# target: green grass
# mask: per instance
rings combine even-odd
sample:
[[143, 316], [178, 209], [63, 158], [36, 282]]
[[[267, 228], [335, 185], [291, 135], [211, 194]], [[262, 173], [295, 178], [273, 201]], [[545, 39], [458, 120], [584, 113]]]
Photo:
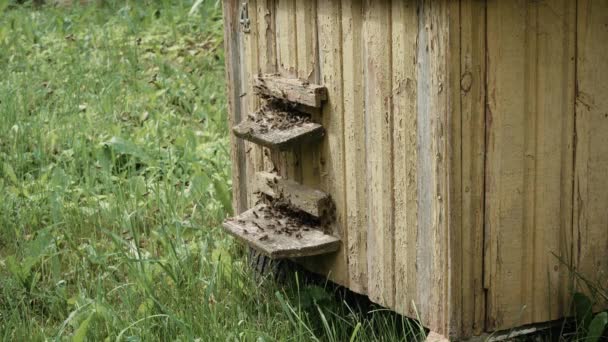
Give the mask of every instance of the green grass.
[[371, 314], [348, 308], [330, 289], [310, 283], [281, 288], [268, 279], [258, 279], [251, 274], [244, 249], [223, 233], [219, 224], [230, 213], [229, 134], [226, 118], [221, 9], [215, 1], [207, 0], [191, 15], [192, 1], [117, 1], [106, 5], [65, 8], [45, 7], [37, 11], [29, 6], [3, 6], [8, 0], [0, 0], [0, 339], [9, 341], [30, 340], [157, 340], [330, 341], [411, 339], [419, 330], [409, 322], [382, 311]]

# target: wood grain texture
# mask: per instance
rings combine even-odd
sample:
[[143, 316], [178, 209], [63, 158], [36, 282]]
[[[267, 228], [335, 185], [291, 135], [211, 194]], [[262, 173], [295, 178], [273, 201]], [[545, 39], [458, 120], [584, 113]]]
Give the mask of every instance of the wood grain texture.
[[226, 220], [223, 224], [224, 229], [229, 233], [247, 244], [253, 248], [273, 259], [296, 258], [319, 255], [334, 252], [340, 248], [341, 243], [339, 239], [335, 237], [324, 233], [320, 230], [314, 227], [304, 224], [299, 227], [299, 238], [295, 235], [275, 234], [275, 231], [288, 226], [283, 222], [286, 220], [266, 219], [261, 216], [262, 209], [266, 205], [261, 204], [249, 210], [234, 218]]
[[[297, 49], [296, 8], [296, 0], [277, 0], [275, 10], [276, 16], [275, 20], [277, 52], [278, 74], [285, 78], [296, 78], [298, 61], [297, 58]], [[297, 148], [292, 150], [278, 153], [271, 151], [275, 156], [276, 161], [274, 165], [279, 165], [279, 173], [284, 177], [298, 181], [302, 181], [301, 149]]]
[[296, 209], [307, 213], [318, 218], [328, 215], [331, 209], [331, 201], [330, 196], [326, 193], [290, 180], [284, 179], [274, 173], [264, 172], [258, 172], [256, 175], [256, 184], [254, 188], [258, 191], [276, 199], [282, 198], [288, 201]]
[[488, 133], [489, 137], [486, 176], [486, 221], [487, 237], [486, 267], [488, 294], [487, 329], [504, 329], [529, 323], [556, 319], [568, 309], [565, 292], [568, 286], [564, 280], [566, 269], [552, 253], [568, 258], [571, 253], [572, 143], [574, 100], [574, 45], [575, 9], [572, 1], [557, 0], [548, 2], [511, 1], [488, 1]]
[[364, 2], [363, 51], [365, 86], [366, 140], [367, 147], [368, 223], [367, 245], [368, 269], [368, 295], [372, 301], [389, 307], [394, 305], [394, 253], [393, 154], [392, 137], [393, 115], [392, 110], [391, 17], [391, 5], [386, 2], [368, 0]]
[[417, 1], [393, 1], [391, 10], [392, 14], [392, 97], [394, 158], [394, 222], [395, 264], [394, 268], [395, 286], [395, 306], [398, 311], [412, 317], [417, 315], [414, 303], [417, 291], [417, 284], [416, 249], [418, 224], [418, 160], [416, 100], [417, 79], [416, 68], [417, 57], [418, 17]]
[[[318, 1], [317, 6], [317, 27], [318, 35], [320, 79], [319, 83], [327, 87], [328, 93], [328, 101], [323, 107], [320, 121], [328, 134], [321, 147], [320, 165], [321, 189], [331, 195], [337, 209], [337, 218], [334, 229], [334, 235], [340, 237], [342, 241], [348, 241], [347, 231], [345, 225], [346, 210], [345, 203], [344, 135], [343, 81], [342, 56], [341, 50], [342, 44], [342, 35], [340, 3], [336, 1]], [[347, 255], [343, 247], [334, 255], [325, 257], [321, 260], [317, 259], [319, 271], [330, 275], [330, 279], [342, 285], [348, 286], [348, 264]]]
[[445, 310], [446, 314], [445, 323], [448, 337], [457, 338], [462, 335], [464, 310], [463, 306], [465, 298], [469, 294], [470, 288], [464, 288], [463, 283], [467, 274], [463, 274], [463, 265], [476, 256], [467, 256], [463, 251], [465, 237], [462, 224], [463, 214], [463, 168], [464, 164], [463, 155], [463, 134], [471, 136], [472, 132], [464, 130], [463, 123], [462, 100], [460, 82], [462, 72], [461, 57], [461, 34], [462, 30], [461, 17], [461, 2], [449, 1], [445, 9], [447, 18], [445, 19], [447, 46], [444, 55], [439, 55], [439, 62], [445, 59], [445, 67], [446, 73], [444, 81], [447, 100], [441, 100], [447, 102], [445, 117], [446, 146], [443, 152], [443, 165], [447, 168], [444, 188], [448, 191], [440, 200], [440, 205], [445, 206], [446, 220], [445, 234], [448, 240], [444, 255], [447, 259], [444, 263], [448, 265], [446, 269], [447, 289], [446, 293], [448, 304]]
[[362, 48], [363, 0], [343, 0], [341, 4], [342, 10], [342, 35], [344, 76], [343, 74], [344, 127], [344, 139], [346, 208], [347, 212], [345, 224], [348, 231], [348, 239], [347, 243], [349, 266], [349, 284], [351, 290], [360, 293], [366, 293], [368, 280], [367, 275], [367, 185], [366, 177], [367, 173], [366, 162], [366, 128], [363, 92], [364, 94]]
[[274, 75], [264, 75], [254, 78], [254, 90], [257, 94], [261, 94], [274, 97], [274, 98], [296, 103], [317, 108], [321, 107], [323, 101], [327, 100], [327, 91], [324, 86], [313, 84], [307, 81], [296, 78], [287, 78]]
[[[608, 39], [608, 2], [595, 0], [580, 0], [578, 3], [577, 58], [576, 131], [574, 210], [574, 235], [577, 242], [574, 252], [574, 263], [581, 275], [593, 284], [606, 284], [608, 279], [608, 181], [608, 47], [606, 43]], [[605, 309], [608, 305], [604, 299], [597, 304], [597, 310]], [[579, 281], [577, 290], [589, 291], [589, 288]]]
[[[244, 90], [241, 95], [241, 99], [244, 103], [247, 113], [252, 113], [258, 110], [260, 105], [260, 99], [254, 92], [254, 83], [255, 77], [259, 74], [258, 45], [258, 30], [256, 29], [258, 25], [257, 21], [256, 0], [248, 0], [242, 3], [247, 4], [250, 27], [254, 27], [246, 34], [242, 34], [243, 58], [243, 64], [247, 66], [243, 70], [243, 77], [242, 81]], [[251, 180], [256, 171], [260, 171], [264, 169], [264, 162], [263, 147], [247, 140], [244, 144], [247, 166], [247, 180]], [[247, 187], [248, 208], [252, 207], [256, 199], [252, 191], [252, 186]]]
[[449, 302], [448, 291], [450, 263], [448, 256], [449, 237], [447, 223], [446, 202], [448, 198], [447, 185], [448, 173], [446, 157], [447, 146], [449, 102], [450, 86], [448, 75], [449, 47], [449, 1], [434, 2], [424, 0], [419, 5], [419, 21], [417, 71], [417, 108], [418, 140], [418, 223], [416, 260], [418, 269], [417, 280], [417, 299], [415, 303], [422, 321], [433, 330], [446, 336], [450, 333], [448, 326], [449, 314], [448, 315]]
[[[319, 60], [317, 34], [317, 21], [316, 16], [317, 0], [312, 0], [302, 1], [300, 0], [296, 2], [296, 14], [297, 42], [298, 46], [297, 55], [298, 61], [297, 74], [298, 78], [303, 79], [316, 84], [320, 84], [319, 73]], [[320, 181], [320, 150], [319, 146], [312, 146], [304, 145], [300, 148], [302, 160], [302, 182], [307, 185], [312, 186], [318, 186]], [[311, 120], [314, 122], [320, 122], [320, 111], [317, 110], [311, 113]]]
[[[224, 41], [227, 87], [227, 96], [229, 112], [228, 120], [231, 127], [239, 123], [242, 119], [241, 89], [242, 85], [241, 72], [241, 52], [239, 32], [239, 24], [237, 20], [239, 11], [239, 2], [235, 0], [223, 0], [224, 30]], [[230, 140], [231, 149], [232, 171], [233, 208], [238, 213], [245, 211], [247, 206], [246, 162], [244, 145], [242, 141], [231, 135]]]
[[[275, 26], [276, 22], [275, 17], [276, 13], [275, 8], [276, 7], [275, 0], [256, 0], [256, 6], [255, 10], [256, 14], [258, 43], [258, 69], [260, 74], [271, 74], [277, 72], [277, 60], [276, 41]], [[268, 148], [262, 148], [264, 170], [272, 170], [276, 165], [272, 159], [273, 155]]]
[[[343, 0], [313, 1], [287, 0], [249, 0], [255, 8], [257, 32], [243, 38], [235, 21], [227, 20], [226, 49], [231, 121], [238, 125], [244, 114], [256, 106], [248, 97], [249, 87], [237, 85], [256, 73], [301, 79], [327, 87], [327, 102], [311, 118], [327, 130], [322, 144], [301, 146], [295, 154], [262, 154], [262, 166], [269, 171], [276, 164], [283, 179], [302, 183], [330, 195], [338, 212], [333, 234], [343, 241], [338, 253], [306, 258], [306, 266], [357, 292], [370, 295], [373, 301], [406, 315], [419, 317], [425, 325], [441, 335], [454, 339], [497, 329], [502, 329], [559, 318], [568, 311], [571, 278], [554, 253], [591, 280], [607, 282], [608, 171], [608, 47], [608, 6], [604, 0], [458, 0], [405, 0], [401, 1]], [[232, 139], [235, 209], [244, 211], [248, 194], [253, 190], [244, 180], [249, 172], [261, 170], [254, 154], [245, 165], [245, 149]], [[227, 14], [238, 11], [236, 1], [225, 0]]]
[[270, 129], [261, 127], [260, 124], [250, 120], [245, 120], [233, 128], [233, 133], [237, 136], [241, 138], [272, 149], [284, 151], [290, 150], [302, 144], [306, 144], [318, 142], [325, 136], [325, 130], [321, 125], [310, 122], [300, 124], [287, 129]]
[[485, 316], [485, 294], [483, 286], [484, 179], [485, 145], [485, 124], [486, 32], [485, 1], [461, 0], [460, 5], [460, 73], [457, 85], [452, 85], [461, 96], [460, 109], [461, 133], [460, 131], [461, 162], [460, 166], [461, 172], [460, 196], [455, 196], [454, 200], [461, 205], [461, 249], [461, 283], [457, 285], [462, 291], [460, 335], [465, 336], [477, 335], [483, 332]]

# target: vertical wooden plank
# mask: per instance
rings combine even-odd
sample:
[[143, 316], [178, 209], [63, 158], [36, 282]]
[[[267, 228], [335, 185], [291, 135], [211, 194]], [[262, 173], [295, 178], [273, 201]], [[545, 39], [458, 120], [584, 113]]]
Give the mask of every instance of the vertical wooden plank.
[[362, 37], [363, 15], [363, 5], [362, 0], [342, 0], [343, 56], [344, 74], [343, 78], [344, 106], [345, 151], [346, 203], [347, 210], [346, 225], [348, 232], [349, 285], [351, 290], [361, 293], [366, 293], [367, 287], [367, 209], [366, 164], [365, 118], [363, 92]]
[[418, 213], [416, 251], [416, 257], [417, 273], [416, 278], [417, 288], [415, 305], [422, 321], [428, 326], [431, 319], [433, 307], [429, 300], [433, 292], [431, 277], [432, 273], [431, 264], [433, 256], [433, 237], [432, 211], [435, 191], [433, 169], [433, 153], [430, 147], [432, 142], [430, 102], [432, 98], [431, 79], [430, 29], [431, 31], [430, 14], [427, 1], [419, 0], [418, 19], [418, 37], [416, 70], [417, 74], [417, 97], [416, 101], [417, 109], [417, 120], [418, 172], [417, 176], [418, 192]]
[[296, 5], [295, 0], [277, 0], [276, 13], [276, 25], [277, 57], [279, 72], [283, 77], [296, 77], [297, 73], [298, 47], [297, 43], [296, 22]]
[[[260, 107], [260, 99], [254, 94], [253, 85], [253, 79], [259, 73], [258, 48], [258, 38], [257, 7], [256, 0], [246, 0], [247, 5], [250, 22], [250, 28], [249, 32], [243, 34], [243, 49], [244, 63], [248, 67], [244, 68], [243, 82], [244, 92], [240, 99], [245, 103], [244, 108], [246, 108], [246, 114], [253, 113]], [[255, 196], [253, 193], [254, 189], [250, 182], [255, 179], [255, 172], [264, 170], [263, 148], [256, 144], [248, 141], [244, 141], [244, 145], [247, 165], [247, 177], [248, 185], [247, 189], [248, 203], [249, 209], [253, 206], [256, 200]]]
[[[263, 74], [277, 73], [277, 60], [276, 41], [275, 26], [276, 22], [275, 17], [276, 13], [275, 8], [276, 7], [275, 0], [256, 0], [256, 13], [258, 44], [258, 50], [259, 72]], [[262, 148], [263, 160], [263, 169], [270, 171], [274, 168], [273, 156], [268, 148]]]
[[534, 303], [533, 320], [537, 322], [556, 319], [569, 313], [571, 289], [567, 285], [568, 268], [559, 261], [555, 254], [571, 264], [572, 246], [573, 133], [574, 129], [575, 93], [576, 7], [576, 2], [569, 0], [553, 0], [538, 4], [537, 40], [538, 45], [537, 60], [538, 64], [536, 110], [537, 120], [536, 145], [536, 214], [534, 248], [535, 277], [534, 282]]
[[[509, 313], [508, 322], [516, 321], [522, 309], [521, 295], [522, 281], [522, 253], [514, 252], [524, 250], [525, 240], [522, 235], [524, 210], [524, 162], [523, 157], [525, 149], [525, 105], [526, 87], [522, 84], [525, 79], [525, 59], [526, 25], [525, 1], [504, 2], [496, 1], [488, 1], [487, 7], [488, 77], [487, 91], [489, 96], [487, 114], [488, 144], [486, 172], [486, 222], [488, 250], [485, 258], [486, 266], [487, 286], [489, 290], [488, 303], [488, 321], [487, 328], [494, 329], [505, 324], [504, 320], [498, 320], [498, 314], [501, 309]], [[503, 250], [513, 251], [513, 258], [504, 260], [505, 255], [497, 255]], [[499, 293], [506, 287], [509, 294]], [[513, 277], [508, 277], [500, 272], [510, 273]], [[513, 299], [510, 303], [504, 297]], [[513, 68], [508, 68], [509, 63]], [[504, 238], [507, 234], [512, 235]]]
[[445, 124], [445, 130], [447, 134], [444, 156], [447, 176], [445, 187], [448, 195], [440, 201], [445, 203], [447, 224], [445, 229], [447, 238], [445, 255], [449, 266], [445, 269], [447, 280], [447, 289], [446, 294], [448, 303], [446, 313], [446, 320], [448, 336], [453, 339], [462, 335], [463, 326], [464, 302], [471, 289], [462, 287], [465, 276], [462, 271], [464, 262], [468, 259], [463, 250], [465, 236], [463, 232], [462, 219], [465, 214], [463, 208], [463, 186], [463, 135], [470, 133], [463, 130], [462, 100], [460, 86], [461, 72], [461, 18], [460, 14], [462, 1], [449, 1], [447, 5], [447, 38], [448, 42], [445, 57], [440, 56], [440, 60], [445, 59], [446, 78], [444, 87], [446, 87], [447, 101]]
[[[227, 95], [229, 111], [229, 124], [231, 127], [239, 123], [242, 119], [241, 88], [242, 83], [241, 76], [241, 54], [240, 29], [238, 20], [239, 8], [239, 2], [235, 0], [224, 0], [223, 4], [224, 26], [224, 39], [227, 87]], [[233, 208], [237, 213], [241, 213], [247, 209], [247, 195], [245, 151], [243, 142], [231, 134], [230, 140], [231, 144], [232, 174], [233, 202]]]
[[306, 80], [313, 82], [318, 82], [319, 74], [319, 70], [317, 66], [318, 57], [317, 42], [316, 9], [316, 1], [312, 1], [296, 0], [296, 18], [297, 40], [297, 77]]
[[[319, 75], [318, 60], [317, 37], [316, 8], [316, 0], [296, 0], [296, 7], [297, 48], [297, 74], [298, 78], [307, 80], [316, 84], [320, 84]], [[310, 146], [301, 146], [302, 183], [314, 187], [318, 186], [319, 180], [319, 157], [320, 155], [319, 146], [315, 145]], [[320, 122], [320, 114], [314, 113], [311, 118], [315, 122]]]
[[[434, 182], [432, 186], [432, 192], [433, 200], [431, 210], [432, 246], [426, 246], [431, 248], [433, 255], [429, 264], [431, 268], [431, 287], [433, 291], [428, 298], [433, 314], [429, 321], [436, 331], [447, 336], [452, 333], [451, 326], [452, 305], [455, 299], [450, 292], [455, 291], [451, 278], [457, 279], [461, 274], [450, 271], [452, 266], [458, 267], [460, 260], [453, 259], [450, 254], [457, 246], [452, 247], [454, 232], [450, 231], [449, 223], [450, 217], [448, 209], [450, 197], [449, 184], [451, 172], [449, 156], [450, 150], [451, 110], [453, 67], [459, 65], [452, 62], [453, 47], [451, 38], [452, 30], [457, 30], [457, 26], [451, 27], [454, 17], [454, 5], [459, 3], [449, 0], [432, 0], [425, 3], [430, 26], [429, 34], [430, 62], [430, 89], [429, 122], [432, 139], [430, 147]], [[419, 240], [419, 246], [423, 246], [427, 242]], [[459, 57], [455, 56], [454, 61]]]
[[391, 4], [385, 1], [365, 0], [364, 13], [365, 17], [363, 33], [364, 39], [364, 59], [366, 124], [368, 200], [368, 295], [374, 302], [390, 307], [394, 304], [394, 274], [393, 173], [392, 129], [393, 121], [392, 108], [391, 21]]
[[552, 254], [567, 256], [571, 247], [571, 233], [572, 155], [572, 133], [574, 54], [574, 30], [575, 10], [571, 0], [535, 1], [488, 1], [487, 21], [488, 25], [488, 160], [486, 168], [486, 215], [487, 243], [486, 266], [489, 307], [487, 324], [489, 329], [503, 329], [524, 324], [555, 319], [568, 308], [560, 281], [566, 269]]
[[416, 57], [418, 26], [418, 12], [417, 1], [413, 0], [404, 1], [394, 0], [392, 4], [392, 87], [394, 124], [393, 128], [394, 142], [394, 156], [395, 238], [395, 307], [397, 311], [412, 317], [417, 317], [416, 309], [413, 304], [417, 290], [416, 243], [417, 239], [418, 205], [417, 181], [418, 173], [416, 97], [417, 78], [416, 71]]
[[[578, 0], [577, 62], [576, 127], [576, 150], [574, 204], [574, 234], [578, 243], [574, 254], [576, 269], [586, 278], [595, 284], [606, 284], [608, 277], [608, 236], [606, 232], [608, 225], [608, 169], [608, 47], [606, 43], [608, 39], [608, 2], [597, 0]], [[601, 301], [597, 308], [601, 309], [606, 307], [606, 301]], [[580, 281], [578, 290], [589, 291]]]
[[462, 322], [462, 336], [480, 335], [483, 331], [485, 315], [485, 295], [483, 287], [483, 223], [484, 189], [485, 135], [485, 84], [486, 32], [485, 1], [471, 0], [462, 0], [460, 7], [460, 50], [460, 76], [457, 88], [461, 95], [461, 171], [462, 183], [460, 187], [462, 211], [461, 225], [462, 257], [461, 273], [463, 278], [460, 286], [462, 290], [461, 316]]
[[[292, 78], [297, 76], [298, 62], [298, 51], [296, 25], [296, 0], [277, 0], [276, 11], [276, 35], [277, 53], [278, 71], [282, 77]], [[280, 152], [278, 156], [281, 167], [279, 168], [281, 176], [300, 182], [302, 181], [301, 154], [301, 150], [297, 148], [292, 151]]]
[[319, 62], [321, 83], [327, 87], [328, 93], [328, 100], [323, 108], [321, 121], [326, 130], [326, 138], [321, 147], [320, 173], [321, 177], [321, 186], [323, 190], [331, 194], [336, 207], [335, 234], [339, 236], [345, 244], [338, 253], [331, 256], [325, 256], [319, 261], [319, 271], [331, 270], [330, 279], [342, 285], [348, 286], [348, 256], [344, 247], [347, 246], [348, 236], [345, 228], [346, 216], [345, 189], [344, 146], [344, 127], [342, 45], [341, 12], [341, 4], [337, 1], [318, 1], [317, 6], [317, 25], [319, 44]]
[[449, 234], [447, 222], [446, 201], [448, 201], [447, 181], [449, 177], [447, 157], [448, 145], [447, 137], [450, 91], [449, 73], [450, 53], [449, 38], [450, 32], [450, 1], [442, 1], [420, 0], [419, 5], [419, 24], [417, 60], [417, 79], [418, 169], [418, 226], [416, 250], [417, 276], [417, 308], [423, 322], [433, 330], [441, 334], [448, 334], [449, 304], [448, 290], [450, 264], [452, 260], [448, 259], [449, 245]]

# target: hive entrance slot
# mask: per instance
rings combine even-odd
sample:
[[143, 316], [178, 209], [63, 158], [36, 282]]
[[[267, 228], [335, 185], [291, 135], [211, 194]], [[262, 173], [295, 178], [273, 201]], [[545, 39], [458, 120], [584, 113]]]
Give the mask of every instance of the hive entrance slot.
[[312, 84], [304, 80], [283, 78], [276, 75], [257, 76], [254, 80], [254, 92], [265, 100], [265, 104], [256, 112], [248, 115], [245, 120], [233, 128], [233, 132], [238, 137], [272, 149], [287, 150], [299, 145], [322, 140], [326, 130], [319, 124], [311, 121], [311, 113], [318, 113], [323, 103], [327, 98], [327, 91], [325, 87]]
[[253, 208], [234, 218], [225, 221], [223, 227], [231, 234], [253, 248], [274, 259], [303, 257], [330, 253], [339, 250], [340, 240], [334, 236], [324, 233], [319, 222], [310, 218], [279, 210], [268, 204], [258, 204]]
[[239, 137], [253, 142], [260, 145], [274, 149], [285, 150], [296, 145], [317, 141], [323, 138], [325, 131], [321, 125], [311, 121], [310, 115], [295, 111], [291, 111], [271, 101], [256, 112], [250, 115], [242, 122], [233, 128], [234, 134]]
[[225, 221], [223, 226], [230, 233], [271, 258], [289, 258], [318, 255], [337, 251], [340, 245], [340, 239], [324, 232], [328, 230], [335, 218], [332, 202], [328, 194], [280, 177], [274, 173], [258, 172], [255, 179], [256, 192], [260, 197], [255, 207], [236, 217]]

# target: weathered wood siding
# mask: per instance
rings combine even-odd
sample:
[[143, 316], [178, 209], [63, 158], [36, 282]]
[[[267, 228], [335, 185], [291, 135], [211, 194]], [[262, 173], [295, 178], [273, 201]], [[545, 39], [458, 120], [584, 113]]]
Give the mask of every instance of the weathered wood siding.
[[[555, 319], [567, 314], [574, 285], [569, 268], [575, 268], [588, 278], [605, 282], [608, 271], [608, 61], [608, 4], [602, 0], [382, 0], [224, 0], [226, 23], [227, 67], [232, 125], [260, 106], [251, 88], [256, 73], [278, 73], [285, 77], [298, 77], [327, 87], [329, 97], [322, 110], [312, 117], [328, 131], [321, 145], [306, 145], [291, 152], [276, 153], [233, 138], [235, 209], [243, 211], [252, 204], [253, 172], [277, 168], [282, 176], [330, 193], [338, 209], [334, 231], [344, 242], [339, 253], [302, 260], [306, 266], [357, 292], [367, 294], [373, 301], [409, 316], [417, 316], [432, 330], [454, 337]], [[238, 23], [238, 12], [242, 2], [248, 3], [252, 31], [243, 34]]]
[[[573, 263], [582, 275], [595, 286], [600, 285], [605, 289], [608, 282], [608, 107], [608, 22], [608, 2], [601, 0], [579, 0], [577, 4], [576, 55], [576, 104], [575, 137], [574, 202], [573, 229], [574, 240]], [[598, 305], [598, 309], [608, 305], [605, 301]]]
[[560, 262], [558, 256], [570, 264], [572, 249], [573, 129], [574, 118], [576, 1], [567, 0], [537, 1], [494, 1], [488, 1], [487, 13], [488, 59], [487, 107], [488, 137], [486, 179], [486, 285], [488, 289], [488, 329], [494, 329], [556, 319], [569, 310], [568, 295], [572, 290], [568, 282], [568, 266]]

